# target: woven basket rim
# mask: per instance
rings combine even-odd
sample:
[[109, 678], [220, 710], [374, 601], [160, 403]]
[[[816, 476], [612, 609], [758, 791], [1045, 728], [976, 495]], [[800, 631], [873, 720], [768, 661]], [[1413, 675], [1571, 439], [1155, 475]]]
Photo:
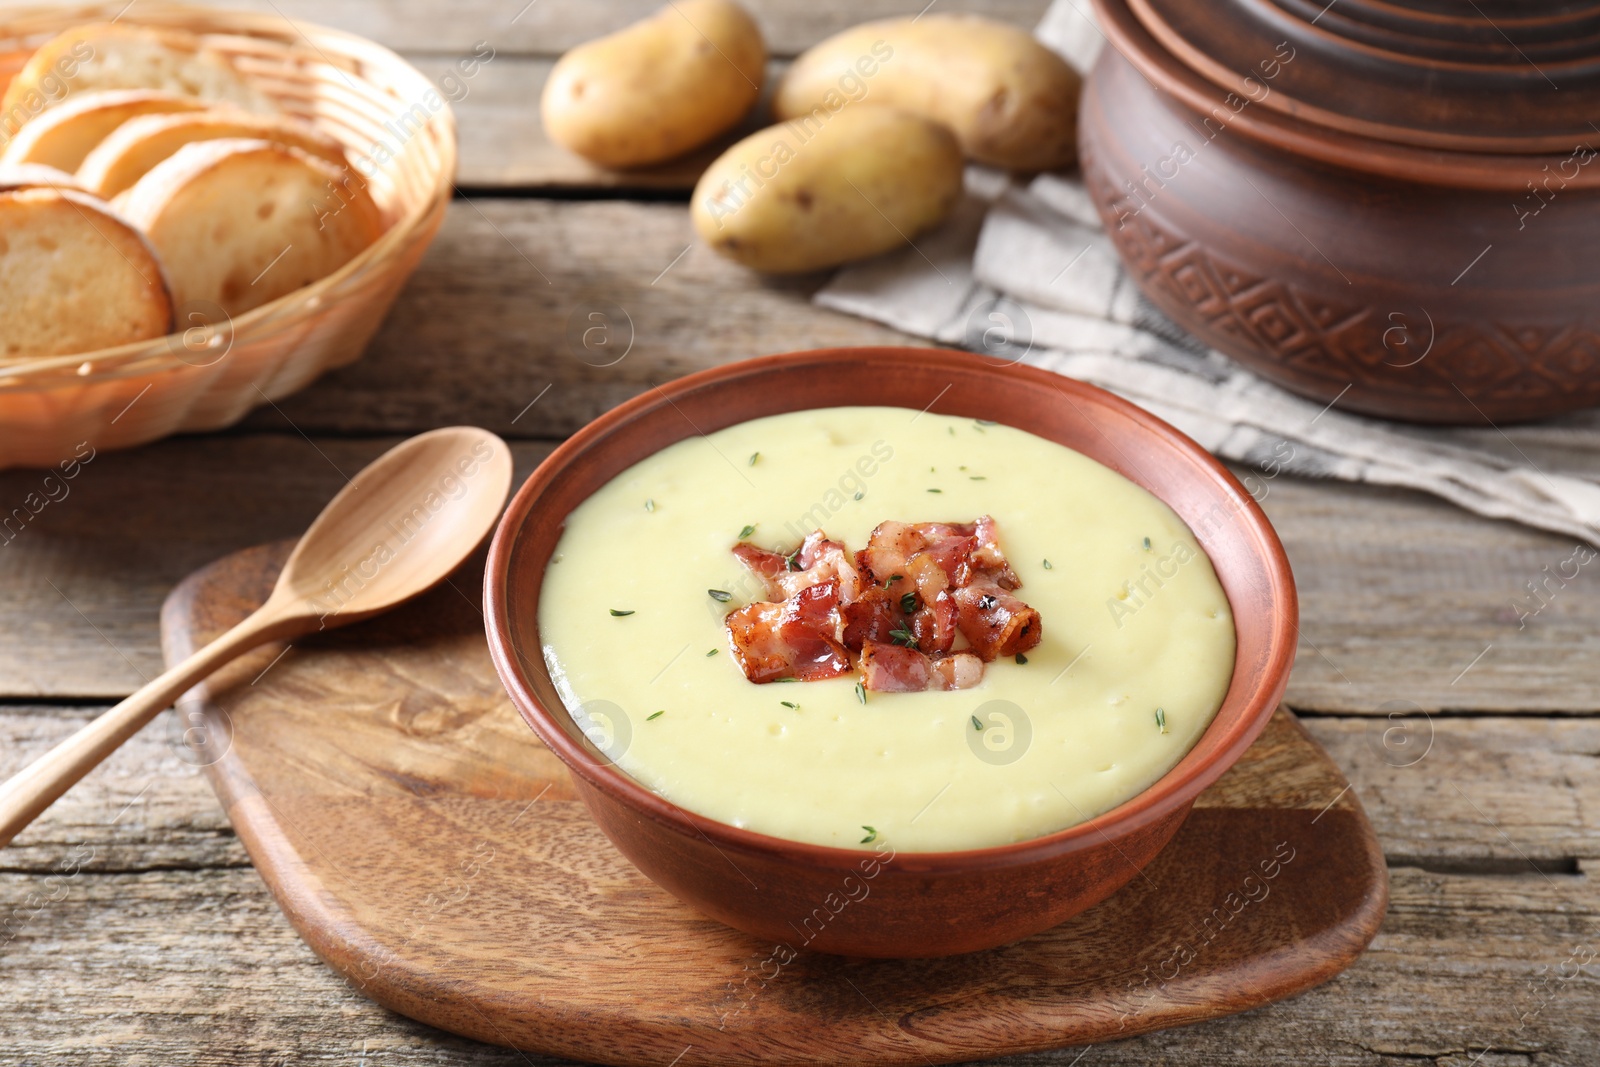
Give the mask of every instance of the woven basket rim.
[[[320, 57], [324, 46], [345, 45], [334, 50], [347, 58], [380, 63], [418, 84], [419, 90], [438, 91], [430, 80], [396, 52], [361, 35], [279, 15], [175, 2], [149, 2], [131, 5], [118, 1], [80, 4], [0, 3], [0, 39], [10, 33], [12, 21], [70, 18], [75, 25], [94, 20], [96, 12], [112, 17], [120, 11], [131, 25], [164, 26], [174, 18], [191, 19], [202, 28], [188, 27], [200, 36], [266, 39], [269, 25], [281, 34], [285, 29], [306, 40]], [[387, 228], [380, 238], [333, 273], [229, 320], [230, 333], [234, 339], [281, 316], [285, 321], [275, 325], [274, 333], [290, 327], [307, 316], [306, 309], [291, 310], [291, 306], [319, 299], [421, 236], [428, 220], [452, 195], [458, 155], [456, 123], [451, 103], [441, 95], [441, 107], [431, 118], [442, 123], [443, 135], [439, 140], [440, 163], [429, 193]], [[183, 333], [177, 329], [159, 337], [91, 351], [7, 363], [0, 360], [0, 380], [8, 390], [27, 385], [29, 377], [54, 378], [69, 372], [79, 383], [121, 377], [129, 364], [140, 363], [140, 374], [192, 366], [172, 351], [171, 339]], [[166, 16], [159, 21], [146, 22], [152, 16]], [[78, 372], [85, 365], [92, 365], [87, 373]]]

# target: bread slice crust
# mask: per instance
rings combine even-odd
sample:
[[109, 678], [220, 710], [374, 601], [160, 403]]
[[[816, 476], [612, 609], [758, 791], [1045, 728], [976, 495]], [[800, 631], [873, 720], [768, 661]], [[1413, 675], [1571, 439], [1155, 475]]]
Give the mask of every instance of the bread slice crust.
[[90, 23], [69, 29], [40, 45], [9, 84], [0, 105], [0, 131], [13, 134], [34, 117], [82, 93], [128, 89], [154, 89], [217, 103], [230, 103], [252, 111], [269, 112], [275, 109], [269, 99], [251, 84], [226, 55], [210, 45], [201, 36], [178, 29], [161, 29], [112, 23]]
[[108, 200], [134, 185], [143, 175], [187, 144], [218, 139], [256, 139], [297, 148], [342, 169], [348, 164], [342, 146], [335, 138], [304, 122], [284, 116], [257, 115], [231, 108], [172, 114], [147, 115], [128, 120], [92, 150], [77, 171], [78, 181], [85, 189]]
[[200, 302], [217, 305], [229, 316], [237, 316], [324, 278], [349, 262], [382, 236], [386, 221], [358, 172], [339, 168], [299, 149], [258, 139], [219, 139], [188, 144], [150, 170], [117, 200], [128, 221], [144, 231], [168, 267], [178, 305]]
[[70, 190], [33, 188], [0, 193], [0, 364], [56, 356], [81, 354], [166, 335], [171, 329], [174, 315], [170, 289], [156, 251], [140, 232], [98, 200]]
[[78, 93], [27, 122], [7, 141], [0, 135], [4, 150], [0, 154], [0, 165], [43, 164], [71, 173], [76, 172], [93, 149], [122, 124], [138, 116], [202, 110], [210, 106], [205, 101], [168, 92], [142, 89]]

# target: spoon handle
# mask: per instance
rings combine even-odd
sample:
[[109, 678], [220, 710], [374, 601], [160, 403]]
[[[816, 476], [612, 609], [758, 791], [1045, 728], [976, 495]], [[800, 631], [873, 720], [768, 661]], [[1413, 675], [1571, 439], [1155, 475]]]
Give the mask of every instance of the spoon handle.
[[270, 603], [186, 659], [178, 663], [62, 741], [0, 786], [0, 848], [4, 847], [67, 790], [154, 717], [209, 674], [246, 651], [282, 633], [281, 618]]

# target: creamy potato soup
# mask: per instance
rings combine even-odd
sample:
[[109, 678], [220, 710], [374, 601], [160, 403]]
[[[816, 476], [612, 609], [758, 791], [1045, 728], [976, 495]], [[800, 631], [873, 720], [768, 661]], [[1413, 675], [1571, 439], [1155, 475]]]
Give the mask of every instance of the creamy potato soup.
[[[1177, 514], [1147, 491], [1077, 452], [1004, 425], [888, 407], [842, 407], [762, 418], [677, 443], [627, 469], [573, 511], [545, 575], [539, 617], [544, 656], [570, 713], [591, 740], [635, 780], [689, 811], [772, 836], [831, 846], [941, 852], [1006, 844], [1062, 829], [1109, 810], [1151, 786], [1192, 747], [1214, 717], [1232, 676], [1236, 640], [1229, 604], [1204, 553]], [[1022, 601], [1037, 614], [1036, 645], [980, 663], [981, 679], [965, 688], [886, 692], [869, 689], [852, 661], [835, 678], [751, 682], [729, 621], [734, 612], [759, 613], [773, 589], [732, 550], [739, 545], [781, 554], [795, 570], [802, 541], [819, 529], [854, 554], [882, 523], [969, 524], [985, 516]], [[886, 653], [916, 642], [905, 623]], [[959, 636], [952, 654], [980, 662]], [[888, 588], [895, 603], [910, 585]]]

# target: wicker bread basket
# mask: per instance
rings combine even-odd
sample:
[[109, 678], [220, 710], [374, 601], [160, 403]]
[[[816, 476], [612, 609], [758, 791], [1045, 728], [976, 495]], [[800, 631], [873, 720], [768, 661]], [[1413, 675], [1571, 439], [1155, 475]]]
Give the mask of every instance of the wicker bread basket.
[[[453, 114], [428, 79], [389, 50], [353, 35], [284, 18], [142, 0], [122, 13], [119, 23], [183, 29], [202, 35], [284, 111], [312, 122], [341, 141], [389, 223], [380, 240], [334, 274], [229, 321], [218, 310], [178, 308], [177, 332], [165, 338], [68, 356], [0, 364], [0, 467], [51, 466], [73, 457], [82, 442], [100, 451], [133, 446], [174, 433], [213, 430], [235, 423], [255, 406], [289, 395], [327, 370], [358, 359], [442, 222], [453, 187], [457, 141]], [[110, 3], [0, 9], [0, 90], [42, 42], [73, 26], [116, 19], [126, 0]], [[382, 159], [380, 144], [394, 156]]]

